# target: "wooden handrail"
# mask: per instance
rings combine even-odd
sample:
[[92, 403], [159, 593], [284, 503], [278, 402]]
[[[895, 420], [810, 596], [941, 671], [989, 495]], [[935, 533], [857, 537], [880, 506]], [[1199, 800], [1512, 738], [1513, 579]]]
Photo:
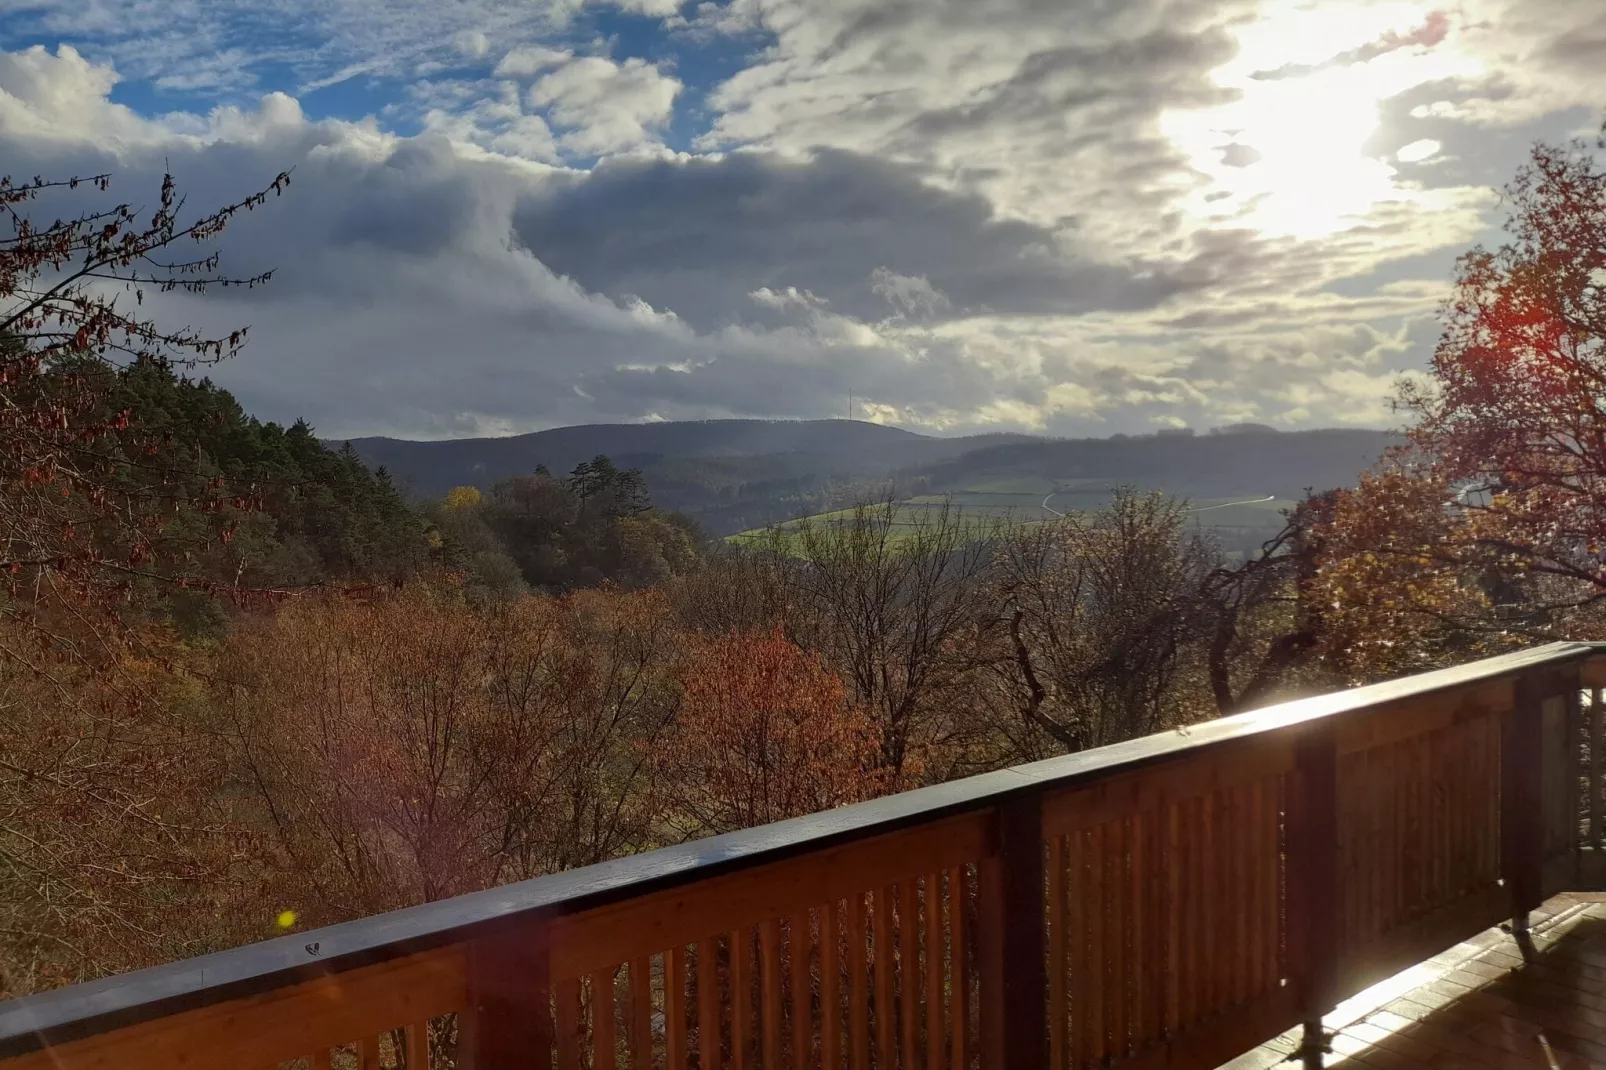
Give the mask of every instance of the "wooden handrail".
[[[569, 1070], [596, 1046], [594, 1067], [634, 1065], [653, 1044], [684, 1066], [694, 1045], [701, 1065], [813, 1066], [828, 1055], [855, 1066], [991, 1067], [1161, 1062], [1210, 1066], [1327, 1009], [1362, 983], [1533, 906], [1566, 874], [1556, 847], [1576, 855], [1578, 833], [1553, 830], [1569, 803], [1553, 757], [1576, 745], [1579, 689], [1606, 682], [1606, 647], [1559, 643], [1399, 680], [1292, 702], [1153, 736], [428, 904], [0, 1004], [0, 1067], [165, 1066], [182, 1051], [189, 1066], [272, 1065], [354, 1041], [376, 1059], [379, 1031], [408, 1028], [407, 1059], [427, 1061], [427, 1020], [458, 1012], [460, 1049], [491, 1070], [516, 1057]], [[1428, 803], [1414, 795], [1428, 773], [1440, 778]]]

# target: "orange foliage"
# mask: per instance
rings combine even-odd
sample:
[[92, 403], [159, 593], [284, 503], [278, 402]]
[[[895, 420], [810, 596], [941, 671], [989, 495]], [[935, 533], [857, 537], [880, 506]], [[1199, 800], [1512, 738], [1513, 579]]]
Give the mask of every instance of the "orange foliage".
[[673, 696], [659, 667], [669, 662], [667, 616], [651, 596], [584, 595], [562, 600], [533, 597], [490, 609], [474, 609], [448, 592], [415, 590], [362, 603], [331, 599], [291, 603], [257, 634], [239, 634], [224, 657], [224, 672], [233, 685], [230, 708], [240, 764], [281, 850], [282, 903], [312, 925], [394, 908], [592, 862], [645, 845], [647, 763], [638, 748], [656, 738], [672, 710]]
[[825, 667], [817, 655], [802, 650], [777, 631], [764, 634], [734, 634], [700, 641], [690, 647], [682, 664], [683, 707], [657, 758], [672, 797], [665, 820], [683, 837], [731, 831], [858, 802], [882, 793], [888, 786], [888, 773], [879, 763], [880, 752], [874, 722], [862, 708], [847, 705], [843, 681]]

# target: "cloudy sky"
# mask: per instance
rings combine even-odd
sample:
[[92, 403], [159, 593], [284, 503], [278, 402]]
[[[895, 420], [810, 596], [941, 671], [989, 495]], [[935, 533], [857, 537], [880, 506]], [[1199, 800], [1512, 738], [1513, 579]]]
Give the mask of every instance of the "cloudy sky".
[[1425, 362], [1457, 253], [1500, 236], [1498, 194], [1534, 142], [1594, 133], [1606, 106], [1606, 5], [1597, 0], [1467, 0], [1457, 5], [1349, 0], [0, 0], [0, 171], [55, 175], [112, 170], [114, 199], [153, 205], [164, 165], [196, 206], [220, 204], [294, 167], [291, 190], [224, 236], [226, 267], [279, 272], [267, 289], [163, 301], [162, 315], [207, 327], [252, 326], [246, 354], [213, 373], [264, 419], [309, 418], [324, 435], [391, 434], [419, 438], [508, 433], [588, 421], [843, 415], [851, 391], [858, 416], [944, 434], [1004, 428], [1083, 436], [1251, 420], [1285, 427], [1391, 425], [1390, 386]]

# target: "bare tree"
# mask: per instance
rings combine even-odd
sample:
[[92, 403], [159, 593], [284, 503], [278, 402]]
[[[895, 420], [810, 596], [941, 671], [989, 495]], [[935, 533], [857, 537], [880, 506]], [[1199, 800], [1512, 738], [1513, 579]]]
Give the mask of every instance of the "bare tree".
[[803, 521], [791, 537], [791, 549], [805, 566], [797, 571], [798, 616], [793, 628], [803, 634], [804, 645], [820, 650], [849, 683], [854, 703], [867, 709], [877, 724], [884, 762], [896, 781], [914, 775], [917, 752], [943, 730], [938, 700], [964, 686], [976, 670], [963, 641], [975, 632], [987, 614], [982, 599], [999, 523], [966, 514], [948, 502], [916, 507], [902, 506], [890, 496], [878, 503], [862, 505], [835, 517]]
[[1173, 498], [1122, 490], [1106, 508], [1090, 516], [1073, 515], [1016, 530], [1000, 543], [998, 603], [1012, 656], [998, 665], [1021, 720], [1066, 751], [1077, 751], [1147, 734], [1197, 713], [1187, 701], [1184, 677], [1198, 660], [1199, 639], [1206, 616], [1198, 590], [1217, 558], [1213, 546], [1189, 524], [1187, 509]]

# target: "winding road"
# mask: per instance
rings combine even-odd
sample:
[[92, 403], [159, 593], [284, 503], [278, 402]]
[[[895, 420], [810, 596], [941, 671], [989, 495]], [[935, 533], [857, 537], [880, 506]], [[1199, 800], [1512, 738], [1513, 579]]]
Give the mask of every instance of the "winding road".
[[[1275, 500], [1276, 495], [1266, 495], [1257, 498], [1231, 502], [1226, 502], [1215, 505], [1188, 510], [1192, 513], [1198, 513], [1237, 505], [1256, 504]], [[1056, 518], [1063, 518], [1066, 514], [1049, 505], [1050, 499], [1060, 491], [1056, 490], [1046, 494], [1041, 504], [1041, 508], [1050, 513]]]

